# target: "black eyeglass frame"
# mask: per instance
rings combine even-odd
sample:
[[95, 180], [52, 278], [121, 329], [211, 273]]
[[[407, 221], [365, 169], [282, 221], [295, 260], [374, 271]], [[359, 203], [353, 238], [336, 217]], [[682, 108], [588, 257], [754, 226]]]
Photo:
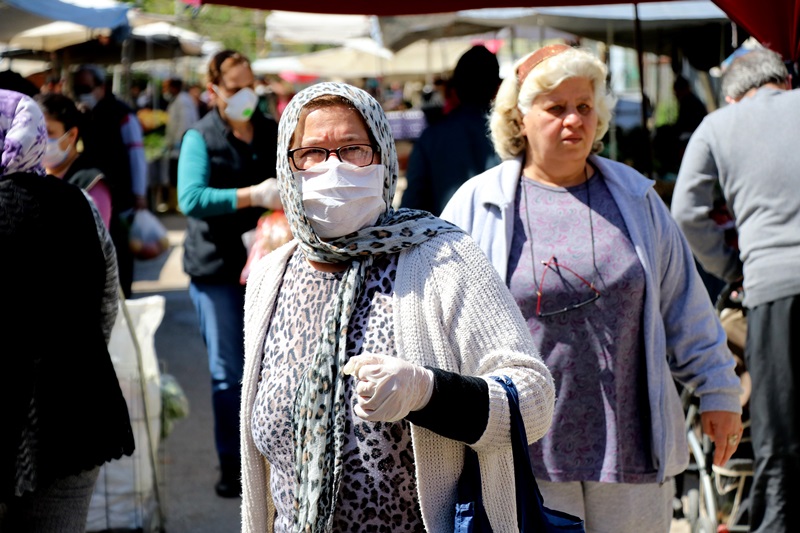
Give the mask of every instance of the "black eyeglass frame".
[[[598, 300], [602, 294], [594, 285], [572, 269], [556, 260], [555, 256], [551, 256], [548, 261], [539, 261], [544, 265], [537, 295], [536, 317], [541, 318], [546, 318], [556, 316], [588, 305]], [[575, 275], [578, 279], [592, 290], [594, 294], [590, 299], [553, 311], [547, 312], [541, 312], [542, 295], [544, 284], [545, 275], [551, 267], [562, 268]]]
[[341, 150], [357, 146], [368, 147], [372, 150], [372, 157], [370, 158], [370, 162], [364, 165], [355, 165], [361, 167], [365, 167], [371, 165], [374, 160], [376, 155], [380, 155], [380, 149], [376, 144], [366, 143], [356, 143], [352, 144], [344, 145], [334, 149], [330, 149], [314, 146], [303, 146], [293, 149], [287, 150], [287, 155], [297, 170], [307, 170], [312, 167], [303, 168], [296, 162], [294, 155], [299, 151], [313, 149], [325, 151], [325, 159], [319, 163], [314, 164], [320, 164], [328, 160], [331, 154], [335, 153], [340, 162], [347, 162], [342, 159], [341, 154]]

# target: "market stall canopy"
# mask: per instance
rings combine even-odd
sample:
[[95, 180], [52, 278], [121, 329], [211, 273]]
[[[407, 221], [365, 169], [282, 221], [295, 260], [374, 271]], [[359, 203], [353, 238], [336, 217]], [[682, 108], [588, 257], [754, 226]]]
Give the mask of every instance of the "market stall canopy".
[[[261, 9], [297, 10], [314, 13], [365, 14], [388, 16], [453, 12], [460, 10], [477, 9], [488, 7], [519, 7], [519, 0], [443, 0], [436, 2], [425, 0], [407, 0], [400, 2], [355, 1], [332, 3], [326, 0], [306, 0], [300, 3], [295, 0], [207, 0], [203, 3], [210, 3]], [[714, 0], [732, 19], [762, 42], [783, 55], [787, 59], [797, 60], [800, 55], [800, 0], [764, 0], [757, 2], [750, 0]], [[611, 0], [528, 0], [527, 7], [593, 5], [631, 3]], [[188, 3], [198, 2], [201, 0], [182, 0]], [[640, 6], [646, 4], [646, 0], [638, 3]]]
[[142, 25], [135, 25], [132, 34], [134, 38], [139, 37], [145, 40], [149, 39], [162, 40], [170, 40], [174, 39], [180, 47], [184, 55], [191, 55], [196, 56], [213, 54], [223, 49], [223, 44], [219, 42], [213, 41], [204, 36], [197, 33], [164, 21], [160, 21]]
[[[673, 57], [678, 49], [697, 69], [706, 70], [716, 65], [734, 49], [730, 41], [730, 21], [723, 10], [709, 0], [692, 0], [643, 3], [638, 8], [643, 50]], [[460, 13], [461, 18], [467, 20], [472, 19], [481, 24], [532, 26], [538, 25], [557, 29], [587, 38], [636, 49], [634, 20], [636, 14], [632, 4], [609, 4], [562, 7], [508, 8], [474, 10]]]
[[266, 18], [266, 39], [272, 42], [347, 45], [352, 45], [353, 40], [371, 39], [380, 46], [392, 51], [397, 51], [417, 40], [424, 39], [429, 40], [470, 35], [496, 30], [496, 25], [484, 25], [472, 20], [461, 20], [457, 13], [443, 13], [423, 16], [379, 17], [372, 15], [335, 15], [320, 13], [282, 11], [278, 10], [270, 13]]
[[366, 15], [337, 15], [289, 11], [273, 10], [265, 18], [266, 30], [265, 40], [272, 42], [287, 43], [309, 43], [342, 45], [353, 39], [372, 37], [376, 42], [381, 42], [381, 34], [377, 17]]
[[0, 0], [0, 42], [9, 43], [20, 33], [58, 21], [79, 25], [85, 28], [97, 29], [104, 28], [111, 29], [127, 25], [127, 14], [129, 6], [110, 0]]
[[293, 72], [297, 74], [313, 75], [325, 78], [346, 78], [418, 76], [434, 73], [442, 73], [453, 69], [460, 56], [473, 45], [469, 39], [451, 39], [430, 42], [419, 41], [391, 55], [373, 53], [346, 47], [340, 47], [293, 56], [262, 59], [254, 61], [251, 66], [256, 74], [280, 74], [284, 72]]
[[[567, 28], [573, 33], [577, 32], [581, 35], [605, 36], [610, 28], [616, 32], [629, 30], [634, 19], [633, 3], [632, 4], [578, 5], [568, 7], [494, 8], [464, 11], [460, 11], [460, 18], [467, 20], [473, 20], [477, 23], [497, 26], [506, 25], [512, 22], [521, 25], [533, 25], [542, 24], [562, 29]], [[673, 0], [639, 4], [638, 12], [642, 30], [679, 30], [691, 26], [698, 26], [708, 23], [729, 22], [725, 12], [709, 0]]]
[[[472, 11], [418, 16], [379, 17], [370, 15], [335, 15], [316, 13], [273, 11], [266, 17], [266, 41], [288, 44], [332, 44], [370, 52], [382, 50], [390, 55], [419, 40], [434, 40], [498, 32], [501, 28], [513, 26], [513, 20], [500, 22], [494, 19], [480, 20], [476, 13], [489, 10]], [[530, 34], [537, 39], [574, 39], [574, 35], [549, 28], [537, 27], [533, 34], [515, 25], [515, 36]]]
[[761, 2], [757, 2], [742, 0], [714, 0], [729, 16], [735, 22], [746, 29], [753, 36], [765, 46], [779, 53], [787, 60], [796, 61], [800, 60], [800, 0], [765, 0]]
[[200, 51], [184, 47], [179, 38], [168, 35], [143, 36], [134, 34], [125, 41], [121, 41], [103, 36], [80, 42], [51, 52], [40, 50], [19, 50], [13, 51], [15, 58], [21, 59], [46, 61], [51, 60], [55, 54], [65, 64], [74, 64], [89, 63], [101, 65], [113, 65], [121, 63], [123, 56], [123, 48], [126, 42], [129, 47], [127, 54], [128, 62], [138, 62], [156, 60], [170, 60], [185, 56], [201, 56]]
[[94, 28], [71, 22], [59, 21], [38, 26], [20, 33], [13, 37], [8, 43], [10, 47], [46, 52], [51, 52], [98, 38], [108, 38], [113, 34], [113, 29], [109, 27]]
[[18, 58], [48, 60], [54, 52], [63, 60], [73, 63], [90, 62], [100, 64], [118, 64], [122, 57], [122, 47], [127, 38], [130, 47], [128, 60], [137, 62], [158, 59], [172, 59], [182, 56], [198, 56], [211, 54], [222, 49], [222, 44], [211, 40], [197, 33], [177, 26], [150, 14], [131, 9], [127, 14], [126, 24], [115, 28], [95, 28], [67, 21], [54, 22], [33, 28], [16, 35], [9, 44], [16, 49], [2, 53]]
[[[267, 39], [280, 42], [330, 44], [347, 44], [357, 38], [372, 39], [387, 49], [397, 51], [413, 42], [494, 31], [513, 26], [515, 35], [522, 35], [525, 29], [534, 30], [542, 39], [584, 37], [602, 41], [613, 40], [614, 44], [635, 48], [635, 11], [632, 3], [588, 6], [525, 8], [491, 8], [418, 16], [332, 15], [277, 11], [266, 17]], [[732, 51], [730, 21], [722, 10], [709, 0], [646, 2], [638, 7], [643, 51], [673, 56], [678, 49], [697, 68], [707, 71]]]
[[[386, 16], [450, 13], [462, 10], [477, 9], [489, 7], [518, 7], [522, 3], [529, 7], [540, 6], [559, 6], [592, 5], [615, 3], [626, 3], [612, 0], [536, 0], [524, 2], [517, 0], [442, 0], [438, 1], [424, 0], [407, 0], [399, 2], [379, 2], [364, 0], [358, 0], [343, 2], [331, 2], [327, 0], [305, 0], [301, 2], [294, 0], [203, 0], [202, 3], [234, 6], [259, 9], [298, 11], [310, 13], [351, 14], [364, 14]], [[200, 3], [200, 0], [182, 0], [186, 3]]]

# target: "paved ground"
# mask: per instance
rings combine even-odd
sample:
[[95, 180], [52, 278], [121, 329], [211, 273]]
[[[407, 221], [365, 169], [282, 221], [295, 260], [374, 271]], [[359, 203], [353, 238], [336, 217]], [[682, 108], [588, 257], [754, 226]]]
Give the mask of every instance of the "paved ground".
[[[197, 326], [195, 313], [187, 290], [188, 280], [182, 270], [182, 244], [185, 219], [179, 215], [160, 215], [162, 221], [170, 231], [171, 251], [155, 260], [137, 263], [135, 267], [134, 297], [162, 294], [166, 300], [165, 316], [155, 338], [156, 351], [160, 360], [166, 364], [167, 371], [175, 376], [188, 396], [190, 404], [190, 415], [177, 423], [173, 431], [163, 444], [162, 454], [164, 481], [163, 493], [166, 533], [226, 533], [240, 531], [239, 500], [222, 499], [216, 496], [213, 486], [218, 476], [216, 457], [213, 442], [209, 376], [205, 349]], [[690, 529], [685, 521], [674, 521], [671, 533], [689, 533]]]
[[134, 297], [162, 294], [166, 301], [165, 316], [155, 338], [156, 351], [160, 360], [165, 363], [167, 371], [175, 376], [187, 394], [190, 404], [190, 413], [188, 417], [177, 422], [173, 431], [163, 443], [162, 453], [164, 481], [163, 494], [167, 533], [224, 533], [240, 531], [239, 499], [222, 499], [216, 496], [213, 487], [218, 477], [217, 464], [213, 441], [213, 422], [210, 397], [210, 382], [205, 349], [198, 328], [195, 313], [187, 290], [188, 280], [182, 270], [182, 244], [185, 219], [181, 216], [161, 215], [161, 219], [170, 230], [171, 251], [152, 261], [138, 262], [135, 267]]

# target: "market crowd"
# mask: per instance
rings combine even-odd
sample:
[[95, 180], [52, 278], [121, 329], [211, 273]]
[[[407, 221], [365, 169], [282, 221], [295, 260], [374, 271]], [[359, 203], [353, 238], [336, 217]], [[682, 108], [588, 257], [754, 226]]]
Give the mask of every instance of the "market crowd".
[[[120, 298], [130, 297], [136, 247], [131, 247], [130, 228], [139, 211], [180, 211], [187, 219], [183, 263], [211, 375], [215, 446], [221, 475], [213, 490], [222, 498], [242, 498], [241, 531], [452, 531], [469, 461], [481, 465], [474, 515], [494, 532], [519, 531], [513, 420], [521, 420], [531, 467], [546, 506], [570, 514], [590, 532], [670, 531], [679, 482], [691, 459], [687, 442], [687, 396], [698, 406], [696, 425], [711, 445], [710, 462], [721, 469], [750, 449], [753, 470], [746, 521], [751, 532], [797, 531], [799, 450], [800, 306], [800, 152], [795, 147], [800, 101], [782, 58], [765, 48], [742, 55], [726, 69], [721, 88], [726, 105], [708, 115], [682, 76], [674, 83], [682, 113], [680, 168], [669, 206], [640, 171], [602, 156], [614, 106], [604, 62], [585, 49], [556, 43], [525, 55], [501, 81], [496, 56], [480, 45], [464, 54], [444, 92], [427, 96], [439, 106], [402, 169], [386, 108], [370, 91], [346, 83], [320, 82], [281, 96], [256, 78], [247, 57], [231, 49], [212, 56], [203, 87], [170, 78], [159, 88], [168, 118], [157, 198], [151, 196], [139, 108], [155, 106], [144, 92], [127, 104], [113, 94], [102, 69], [86, 65], [32, 97], [0, 89], [0, 285], [0, 336], [5, 344], [0, 390], [4, 429], [0, 444], [0, 531], [82, 532], [99, 465], [134, 452], [131, 425], [106, 345]], [[747, 336], [735, 357], [708, 277], [728, 283]], [[283, 238], [269, 237], [274, 221], [282, 223]], [[391, 105], [400, 107], [403, 94], [393, 86]], [[407, 194], [397, 202], [398, 185], [408, 182]]]

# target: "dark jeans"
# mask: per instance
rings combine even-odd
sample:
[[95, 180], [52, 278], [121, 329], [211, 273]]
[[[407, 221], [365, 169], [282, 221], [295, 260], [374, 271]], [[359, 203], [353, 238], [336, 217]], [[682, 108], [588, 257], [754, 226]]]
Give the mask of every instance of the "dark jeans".
[[190, 283], [190, 294], [198, 316], [202, 335], [207, 348], [209, 365], [212, 382], [212, 402], [214, 414], [216, 446], [221, 465], [225, 470], [227, 463], [238, 464], [239, 453], [239, 414], [244, 357], [243, 323], [244, 301], [244, 287], [238, 284], [218, 284], [195, 282]]
[[746, 363], [752, 379], [752, 394], [750, 400], [751, 433], [755, 460], [755, 470], [751, 496], [751, 533], [800, 532], [800, 513], [797, 507], [800, 502], [800, 297], [796, 295], [754, 307], [747, 312], [748, 332], [745, 353]]

